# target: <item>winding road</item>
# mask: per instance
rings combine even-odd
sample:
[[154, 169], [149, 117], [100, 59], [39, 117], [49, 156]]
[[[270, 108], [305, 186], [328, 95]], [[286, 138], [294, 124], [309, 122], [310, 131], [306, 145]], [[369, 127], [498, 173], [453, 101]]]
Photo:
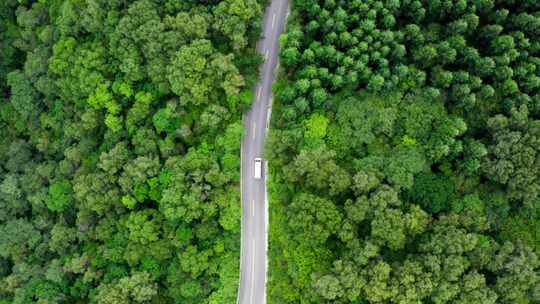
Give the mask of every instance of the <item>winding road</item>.
[[257, 45], [258, 52], [263, 55], [265, 60], [260, 71], [260, 80], [254, 91], [255, 97], [250, 111], [245, 114], [244, 119], [245, 132], [242, 140], [241, 165], [242, 221], [240, 269], [240, 283], [238, 293], [238, 304], [266, 304], [267, 241], [268, 223], [268, 206], [266, 188], [265, 167], [261, 179], [254, 179], [254, 159], [258, 157], [263, 158], [264, 143], [270, 120], [272, 100], [272, 85], [278, 63], [279, 43], [279, 36], [283, 32], [288, 14], [288, 0], [272, 0], [270, 5], [266, 9], [263, 21], [263, 37]]

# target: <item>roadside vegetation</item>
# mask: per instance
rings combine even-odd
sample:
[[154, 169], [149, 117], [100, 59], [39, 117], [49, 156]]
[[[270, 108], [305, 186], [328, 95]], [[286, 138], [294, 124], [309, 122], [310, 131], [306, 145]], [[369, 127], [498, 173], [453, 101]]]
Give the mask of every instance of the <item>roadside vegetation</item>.
[[287, 30], [281, 41], [281, 76], [275, 87], [275, 102], [271, 133], [266, 149], [271, 171], [269, 303], [386, 303], [481, 304], [540, 303], [540, 2], [504, 0], [452, 1], [440, 0], [373, 0], [351, 1], [329, 0], [294, 0]]
[[127, 1], [119, 0], [1, 0], [0, 5], [0, 303], [27, 304], [97, 303], [102, 304], [164, 303], [235, 303], [237, 293], [240, 243], [239, 155], [242, 131], [241, 114], [251, 103], [251, 92], [261, 60], [253, 48], [259, 37], [263, 3], [256, 0], [190, 1], [148, 0]]

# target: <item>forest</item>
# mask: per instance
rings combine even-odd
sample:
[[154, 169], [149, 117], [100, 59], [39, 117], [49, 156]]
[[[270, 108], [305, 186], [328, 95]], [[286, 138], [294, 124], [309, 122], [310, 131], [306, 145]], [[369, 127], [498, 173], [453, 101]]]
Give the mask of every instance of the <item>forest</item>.
[[261, 58], [255, 51], [264, 4], [262, 0], [133, 0], [1, 0], [0, 5], [0, 304], [64, 304], [203, 303], [212, 304], [235, 303], [239, 274], [240, 222], [239, 183], [240, 165], [241, 115], [249, 106]]
[[270, 167], [270, 251], [268, 303], [403, 304], [540, 304], [540, 2], [536, 0], [294, 0], [286, 32], [281, 38], [281, 69], [275, 92], [273, 120], [266, 151]]

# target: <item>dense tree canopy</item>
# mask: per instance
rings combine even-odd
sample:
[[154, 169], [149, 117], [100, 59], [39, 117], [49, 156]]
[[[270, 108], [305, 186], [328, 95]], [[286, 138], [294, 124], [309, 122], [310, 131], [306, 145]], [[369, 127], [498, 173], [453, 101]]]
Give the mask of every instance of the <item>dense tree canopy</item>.
[[241, 115], [251, 100], [251, 88], [256, 78], [260, 57], [255, 53], [263, 2], [258, 0], [192, 1], [148, 0], [126, 1], [85, 0], [18, 1], [7, 0], [0, 3], [0, 280], [0, 303], [97, 303], [101, 304], [164, 303], [233, 303], [236, 299], [240, 242], [239, 156], [242, 132]]
[[276, 95], [271, 133], [267, 149], [271, 172], [271, 210], [269, 303], [460, 303], [536, 303], [540, 301], [540, 181], [539, 177], [540, 101], [540, 5], [538, 1], [479, 1], [377, 0], [343, 1], [295, 0], [287, 31], [281, 38], [281, 76], [275, 87]]

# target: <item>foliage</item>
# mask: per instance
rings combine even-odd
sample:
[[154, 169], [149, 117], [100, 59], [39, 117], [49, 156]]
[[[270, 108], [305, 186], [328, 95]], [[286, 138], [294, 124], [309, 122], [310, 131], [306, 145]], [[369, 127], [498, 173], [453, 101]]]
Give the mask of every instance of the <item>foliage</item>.
[[157, 0], [117, 1], [89, 0], [17, 1], [7, 0], [0, 3], [0, 280], [0, 303], [26, 304], [31, 303], [233, 303], [236, 299], [240, 241], [239, 157], [242, 129], [241, 114], [251, 100], [250, 89], [260, 61], [255, 51], [263, 2], [256, 0], [222, 1], [179, 1]]
[[272, 130], [267, 146], [271, 175], [271, 208], [269, 303], [535, 303], [540, 301], [539, 226], [538, 207], [539, 201], [540, 60], [540, 6], [537, 1], [383, 1], [379, 0], [347, 1], [295, 0], [286, 33], [281, 38], [281, 73], [276, 85]]

